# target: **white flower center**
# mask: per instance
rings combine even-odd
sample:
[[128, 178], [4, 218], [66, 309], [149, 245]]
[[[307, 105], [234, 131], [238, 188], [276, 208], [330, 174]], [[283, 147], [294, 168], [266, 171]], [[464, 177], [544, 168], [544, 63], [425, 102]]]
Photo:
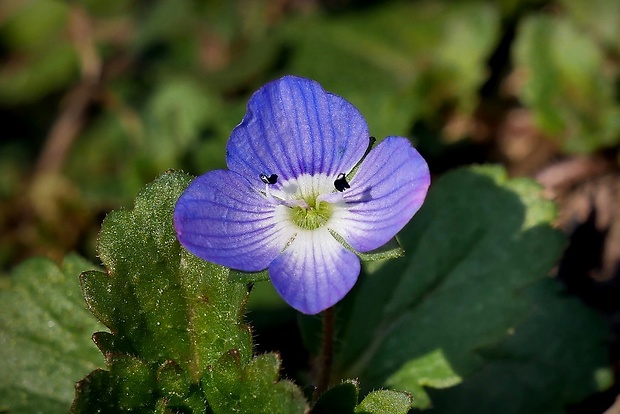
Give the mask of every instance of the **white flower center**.
[[327, 224], [332, 216], [335, 205], [343, 203], [342, 193], [336, 192], [334, 185], [335, 178], [322, 174], [316, 176], [305, 175], [282, 183], [275, 188], [267, 184], [266, 191], [266, 196], [279, 204], [277, 211], [284, 220], [292, 222], [298, 227], [305, 230], [314, 230]]

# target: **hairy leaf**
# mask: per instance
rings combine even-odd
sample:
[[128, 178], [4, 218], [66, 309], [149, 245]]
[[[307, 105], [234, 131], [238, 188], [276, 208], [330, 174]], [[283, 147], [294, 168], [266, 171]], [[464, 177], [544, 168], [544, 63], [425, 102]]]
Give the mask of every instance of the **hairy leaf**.
[[413, 400], [410, 395], [400, 392], [389, 390], [380, 390], [369, 393], [356, 408], [355, 413], [358, 414], [407, 414], [412, 406]]
[[349, 414], [353, 414], [358, 404], [359, 392], [359, 386], [357, 382], [352, 380], [347, 380], [329, 389], [322, 394], [315, 404], [312, 410], [312, 414], [328, 414], [332, 413]]
[[304, 413], [306, 408], [306, 402], [300, 389], [290, 381], [277, 381], [280, 367], [279, 357], [274, 353], [259, 355], [248, 364], [244, 364], [239, 353], [234, 349], [222, 356], [218, 362], [209, 370], [202, 383], [206, 398], [214, 414], [223, 413], [281, 413]]
[[204, 261], [190, 254], [179, 245], [172, 224], [172, 212], [177, 198], [192, 178], [183, 174], [171, 172], [164, 175], [144, 189], [138, 196], [133, 211], [121, 210], [110, 213], [104, 221], [99, 242], [99, 255], [109, 273], [89, 272], [82, 275], [83, 290], [90, 308], [97, 317], [109, 327], [124, 351], [129, 350], [151, 364], [160, 364], [167, 360], [173, 360], [189, 372], [194, 379], [200, 378], [207, 366], [217, 361], [222, 353], [235, 348], [245, 357], [251, 356], [251, 341], [249, 328], [242, 323], [242, 310], [247, 297], [247, 288], [242, 285], [228, 283], [228, 269]]
[[207, 406], [214, 412], [229, 412], [235, 407], [255, 408], [262, 412], [282, 412], [301, 413], [305, 410], [306, 402], [300, 390], [291, 382], [278, 380], [280, 361], [273, 353], [253, 358], [250, 328], [243, 323], [243, 312], [248, 295], [246, 285], [230, 281], [229, 269], [198, 259], [179, 245], [172, 224], [172, 213], [176, 201], [192, 178], [182, 173], [168, 172], [138, 193], [133, 211], [121, 210], [110, 213], [104, 222], [100, 235], [99, 254], [108, 272], [87, 272], [82, 275], [83, 290], [91, 311], [110, 328], [111, 333], [99, 332], [93, 338], [106, 357], [108, 371], [96, 371], [78, 385], [72, 412], [76, 413], [109, 410], [116, 412], [143, 410], [204, 412]]
[[0, 373], [0, 411], [27, 413], [43, 412], [48, 413], [66, 413], [73, 397], [75, 383], [91, 371], [104, 365], [103, 359], [90, 339], [93, 331], [104, 329], [88, 311], [80, 291], [78, 276], [84, 270], [97, 267], [76, 255], [68, 255], [60, 268], [51, 260], [40, 258], [30, 259], [13, 270], [9, 286], [0, 290]]
[[352, 380], [346, 380], [323, 393], [318, 400], [312, 410], [311, 414], [329, 414], [333, 413], [344, 414], [406, 414], [412, 406], [413, 399], [412, 396], [406, 393], [388, 390], [380, 390], [369, 393], [358, 405], [359, 389], [358, 381]]

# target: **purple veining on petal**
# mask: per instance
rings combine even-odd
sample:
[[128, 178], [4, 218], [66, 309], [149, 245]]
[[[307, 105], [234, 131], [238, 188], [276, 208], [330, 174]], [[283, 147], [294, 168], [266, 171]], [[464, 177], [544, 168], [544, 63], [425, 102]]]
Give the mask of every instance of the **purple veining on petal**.
[[430, 183], [430, 176], [426, 162], [404, 137], [388, 137], [370, 152], [351, 181], [351, 188], [344, 193], [346, 207], [337, 209], [329, 224], [331, 228], [344, 238], [353, 248], [361, 252], [365, 252], [378, 248], [390, 240], [412, 217], [422, 205]]
[[227, 146], [227, 164], [230, 169], [238, 172], [249, 179], [258, 178], [260, 174], [275, 174], [286, 180], [305, 174], [313, 175], [318, 173], [335, 174], [350, 170], [364, 153], [368, 143], [368, 132], [365, 120], [356, 108], [343, 98], [324, 91], [316, 81], [292, 76], [288, 76], [264, 86], [252, 96], [248, 104], [246, 115], [242, 121], [233, 131]]
[[[390, 240], [411, 218], [420, 207], [431, 182], [427, 164], [405, 137], [388, 137], [369, 153], [350, 182], [337, 181], [340, 173], [349, 173], [366, 151], [369, 137], [365, 120], [356, 108], [341, 97], [328, 93], [315, 81], [292, 76], [288, 76], [264, 86], [251, 97], [244, 120], [233, 130], [227, 146], [227, 170], [212, 171], [196, 179], [178, 200], [174, 214], [174, 224], [179, 240], [189, 251], [206, 260], [243, 271], [257, 271], [267, 268], [275, 288], [290, 305], [303, 313], [314, 314], [332, 306], [344, 297], [354, 285], [360, 272], [360, 259], [329, 234], [332, 229], [357, 251], [366, 252], [379, 247]], [[270, 179], [273, 173], [279, 177]]]
[[360, 272], [360, 262], [358, 256], [346, 249], [331, 236], [325, 227], [318, 230], [300, 232], [290, 246], [274, 260], [269, 269], [270, 278], [275, 288], [287, 303], [301, 312], [308, 314], [316, 314], [332, 306], [344, 297], [354, 285]]
[[179, 241], [192, 253], [206, 260], [244, 271], [256, 271], [265, 269], [280, 252], [290, 236], [275, 218], [275, 206], [267, 202], [266, 198], [251, 187], [245, 178], [232, 171], [216, 170], [207, 173], [195, 179], [177, 201], [174, 213], [174, 223]]

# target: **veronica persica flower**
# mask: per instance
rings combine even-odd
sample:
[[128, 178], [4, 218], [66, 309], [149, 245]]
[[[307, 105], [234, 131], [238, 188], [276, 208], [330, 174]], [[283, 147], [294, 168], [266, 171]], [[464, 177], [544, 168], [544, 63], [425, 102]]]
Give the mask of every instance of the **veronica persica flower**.
[[291, 306], [304, 313], [315, 314], [333, 305], [345, 296], [355, 284], [360, 272], [360, 261], [357, 255], [337, 240], [336, 235], [357, 252], [367, 252], [379, 248], [395, 236], [420, 208], [430, 183], [428, 165], [406, 138], [389, 136], [368, 152], [370, 139], [367, 124], [358, 110], [345, 99], [327, 92], [315, 81], [288, 76], [261, 87], [250, 99], [245, 117], [232, 132], [226, 148], [227, 170], [211, 171], [195, 179], [177, 201], [174, 213], [174, 223], [179, 241], [190, 252], [206, 260], [239, 270], [251, 272], [266, 269], [276, 290]]

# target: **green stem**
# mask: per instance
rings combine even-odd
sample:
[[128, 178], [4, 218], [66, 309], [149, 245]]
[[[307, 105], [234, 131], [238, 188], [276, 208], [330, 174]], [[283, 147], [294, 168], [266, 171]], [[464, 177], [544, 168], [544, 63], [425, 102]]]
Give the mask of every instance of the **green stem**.
[[316, 402], [322, 393], [326, 391], [329, 385], [333, 359], [333, 354], [334, 332], [335, 327], [334, 308], [330, 307], [323, 312], [323, 330], [322, 347], [319, 361], [317, 385], [313, 395], [313, 402]]

